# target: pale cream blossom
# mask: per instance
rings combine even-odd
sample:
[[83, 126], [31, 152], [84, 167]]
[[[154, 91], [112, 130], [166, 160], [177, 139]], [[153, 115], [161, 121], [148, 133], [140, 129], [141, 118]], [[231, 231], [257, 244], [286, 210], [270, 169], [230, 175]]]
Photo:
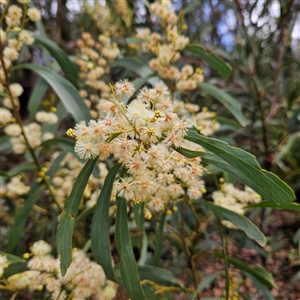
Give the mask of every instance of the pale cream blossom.
[[19, 36], [20, 41], [24, 44], [27, 45], [32, 45], [34, 42], [35, 41], [33, 37], [33, 33], [29, 31], [25, 30], [21, 31], [21, 32]]
[[41, 256], [49, 254], [52, 250], [51, 246], [43, 240], [42, 240], [35, 242], [31, 247], [31, 252], [37, 256]]
[[0, 123], [5, 125], [6, 124], [7, 124], [12, 121], [12, 115], [10, 111], [11, 110], [9, 110], [5, 108], [0, 108]]
[[21, 135], [21, 128], [19, 124], [10, 124], [6, 126], [4, 130], [7, 135], [16, 137]]
[[21, 96], [24, 90], [22, 86], [18, 83], [14, 83], [10, 84], [9, 88], [11, 93], [13, 97], [17, 97]]
[[27, 14], [31, 21], [35, 22], [36, 21], [40, 21], [41, 19], [41, 15], [40, 11], [36, 8], [32, 7], [34, 8], [29, 8], [27, 12]]
[[126, 79], [125, 80], [121, 80], [116, 83], [115, 85], [115, 89], [116, 93], [119, 97], [123, 97], [125, 95], [129, 97], [131, 97], [133, 94], [135, 90], [134, 85]]
[[18, 59], [19, 55], [19, 53], [16, 49], [9, 47], [5, 47], [3, 51], [3, 53], [4, 57], [10, 60], [10, 61], [14, 61]]

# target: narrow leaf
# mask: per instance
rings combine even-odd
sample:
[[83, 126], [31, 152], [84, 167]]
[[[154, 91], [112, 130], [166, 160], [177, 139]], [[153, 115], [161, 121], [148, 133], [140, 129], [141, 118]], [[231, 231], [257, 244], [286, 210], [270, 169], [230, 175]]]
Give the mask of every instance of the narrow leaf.
[[293, 237], [293, 241], [295, 244], [300, 241], [300, 227], [296, 232]]
[[296, 283], [298, 280], [300, 283], [300, 269], [293, 277], [291, 281], [291, 283]]
[[[188, 140], [200, 145], [213, 153], [224, 161], [224, 165], [228, 165], [235, 171], [234, 175], [243, 182], [260, 194], [267, 200], [277, 203], [284, 204], [289, 203], [295, 199], [294, 193], [292, 189], [271, 172], [261, 169], [254, 156], [238, 148], [230, 146], [226, 143], [222, 141], [200, 135], [195, 129], [191, 129], [185, 137]], [[231, 173], [229, 170], [225, 170]]]
[[0, 251], [0, 254], [6, 256], [7, 259], [9, 264], [13, 263], [26, 262], [24, 259], [18, 256], [11, 254]]
[[183, 49], [190, 52], [191, 52], [199, 57], [208, 63], [208, 65], [217, 71], [222, 77], [227, 78], [230, 76], [231, 72], [231, 68], [222, 60], [213, 53], [208, 54], [202, 46], [198, 45], [188, 45]]
[[74, 151], [75, 141], [69, 138], [65, 138], [61, 137], [62, 138], [56, 138], [48, 140], [44, 142], [39, 146], [42, 147], [46, 147], [53, 146], [58, 147], [74, 155], [76, 155]]
[[178, 148], [174, 148], [174, 150], [175, 150], [181, 154], [188, 158], [202, 157], [204, 154], [204, 152], [200, 151], [190, 150], [185, 148], [179, 147]]
[[79, 209], [80, 204], [83, 196], [84, 190], [86, 186], [90, 176], [97, 161], [97, 158], [92, 160], [88, 160], [87, 162], [79, 174], [77, 178], [71, 193], [67, 201], [65, 210], [61, 213], [61, 220], [57, 230], [57, 250], [60, 255], [61, 263], [61, 272], [63, 276], [65, 274], [72, 261], [72, 239], [75, 221], [75, 217]]
[[145, 40], [141, 38], [133, 37], [128, 37], [130, 38], [126, 38], [126, 44], [141, 44], [145, 42]]
[[10, 177], [10, 176], [7, 172], [0, 170], [0, 177]]
[[262, 294], [265, 298], [265, 300], [275, 300], [275, 299], [268, 288], [265, 286], [258, 280], [253, 276], [250, 274], [246, 272], [244, 272], [246, 276], [248, 276], [252, 281], [254, 285]]
[[[275, 287], [275, 283], [273, 279], [271, 274], [266, 271], [263, 267], [259, 266], [252, 267], [236, 258], [228, 256], [227, 258], [229, 263], [231, 264], [242, 271], [243, 271], [251, 275], [264, 285], [270, 288], [271, 288]], [[224, 258], [223, 254], [218, 252], [210, 252], [213, 256], [218, 257]]]
[[165, 269], [160, 268], [147, 265], [139, 265], [138, 268], [139, 275], [141, 280], [149, 280], [163, 286], [169, 286], [184, 287], [183, 283], [181, 282], [176, 278], [174, 276], [171, 272]]
[[264, 236], [260, 230], [247, 218], [242, 215], [236, 213], [223, 207], [219, 206], [216, 205], [211, 202], [206, 201], [204, 200], [199, 201], [208, 208], [212, 210], [214, 214], [223, 220], [227, 220], [231, 222], [239, 229], [243, 230], [248, 237], [254, 240], [259, 244], [264, 247], [266, 243], [266, 240]]
[[146, 299], [144, 292], [140, 283], [140, 280], [138, 272], [138, 267], [136, 263], [133, 251], [131, 244], [131, 239], [128, 228], [127, 211], [127, 203], [125, 198], [117, 198], [117, 207], [118, 205], [116, 220], [116, 227], [115, 240], [116, 244], [120, 257], [120, 269], [124, 286], [129, 296], [133, 300], [141, 300]]
[[61, 163], [64, 159], [67, 153], [67, 151], [63, 151], [65, 152], [60, 153], [55, 159], [52, 163], [48, 171], [47, 170], [47, 175], [51, 177], [53, 177], [53, 176], [57, 171], [61, 169]]
[[107, 278], [110, 280], [117, 282], [112, 263], [111, 250], [110, 240], [109, 233], [109, 209], [111, 196], [113, 185], [114, 180], [117, 174], [120, 167], [120, 164], [117, 163], [112, 167], [107, 175], [103, 186], [94, 209], [94, 213], [92, 221], [91, 237], [92, 243], [92, 250], [96, 260], [98, 264], [102, 266]]
[[246, 126], [249, 123], [247, 119], [244, 117], [240, 103], [234, 98], [226, 92], [224, 90], [218, 89], [211, 85], [206, 83], [199, 83], [198, 86], [199, 88], [207, 93], [219, 101], [229, 110], [242, 126]]
[[184, 15], [190, 13], [190, 12], [194, 12], [195, 9], [200, 6], [200, 3], [198, 1], [194, 1], [196, 2], [191, 3], [188, 7], [183, 10], [183, 13]]
[[142, 246], [140, 252], [140, 256], [138, 261], [138, 265], [145, 265], [148, 257], [148, 240], [147, 235], [145, 230], [143, 230]]
[[198, 290], [201, 292], [205, 290], [207, 286], [209, 286], [215, 281], [218, 276], [220, 276], [221, 272], [220, 271], [215, 273], [214, 274], [203, 279], [198, 286]]
[[18, 165], [12, 169], [7, 173], [9, 177], [12, 177], [24, 172], [32, 171], [36, 171], [37, 169], [36, 165], [33, 163], [23, 163], [25, 164]]
[[66, 109], [74, 118], [76, 122], [80, 122], [82, 119], [87, 121], [91, 119], [91, 116], [89, 110], [85, 104], [82, 98], [78, 92], [72, 84], [64, 78], [60, 76], [53, 71], [47, 68], [38, 65], [30, 64], [23, 64], [13, 68], [13, 70], [25, 68], [25, 69], [29, 69], [33, 71], [43, 78], [51, 87], [57, 95], [60, 98]]
[[247, 206], [244, 208], [253, 208], [262, 207], [266, 208], [268, 207], [278, 209], [290, 210], [299, 211], [300, 213], [300, 205], [296, 203], [278, 204], [277, 204], [273, 202], [267, 201], [263, 201], [259, 203], [254, 203]]
[[8, 267], [4, 269], [3, 277], [6, 278], [8, 278], [13, 275], [16, 274], [23, 272], [28, 270], [27, 263], [28, 262], [18, 262], [10, 264], [9, 265]]
[[148, 78], [147, 82], [152, 83], [150, 84], [155, 85], [159, 80], [159, 78], [157, 77], [152, 78], [153, 72], [150, 68], [143, 64], [139, 61], [135, 59], [129, 58], [122, 58], [124, 59], [119, 59], [113, 62], [110, 66], [111, 67], [123, 67], [134, 72], [140, 76], [141, 77], [146, 77]]
[[46, 37], [44, 36], [38, 35], [34, 35], [35, 41], [43, 46], [54, 58], [60, 66], [65, 75], [66, 78], [78, 89], [79, 89], [78, 80], [78, 71], [76, 67], [73, 62], [72, 62], [64, 51], [55, 43]]
[[147, 284], [145, 284], [144, 286], [143, 284], [143, 288], [145, 295], [145, 296], [147, 300], [149, 299], [154, 300], [158, 300], [162, 298], [158, 298], [158, 297], [155, 293], [155, 291], [153, 287]]
[[36, 83], [34, 88], [32, 92], [28, 103], [29, 117], [31, 122], [33, 122], [35, 118], [36, 112], [38, 111], [40, 104], [41, 100], [42, 101], [45, 94], [49, 86], [47, 82], [42, 78], [39, 78]]
[[18, 243], [23, 233], [23, 229], [28, 218], [30, 211], [31, 213], [32, 208], [35, 204], [40, 198], [40, 196], [45, 189], [44, 185], [42, 185], [35, 183], [31, 188], [26, 197], [26, 199], [25, 203], [23, 207], [16, 216], [15, 218], [15, 222], [12, 227], [10, 231], [10, 233], [8, 237], [8, 241], [6, 249], [6, 252], [10, 253], [14, 250]]

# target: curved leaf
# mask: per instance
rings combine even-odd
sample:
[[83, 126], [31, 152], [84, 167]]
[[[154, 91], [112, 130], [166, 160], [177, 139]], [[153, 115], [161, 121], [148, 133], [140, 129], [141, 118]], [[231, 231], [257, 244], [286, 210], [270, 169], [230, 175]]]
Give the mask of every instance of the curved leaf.
[[178, 152], [188, 158], [202, 157], [204, 154], [204, 152], [200, 151], [191, 150], [181, 147], [177, 147], [179, 148], [174, 148], [174, 150]]
[[197, 1], [192, 2], [188, 7], [186, 7], [183, 11], [183, 13], [184, 15], [190, 13], [190, 12], [194, 12], [195, 9], [200, 6], [200, 3]]
[[254, 285], [261, 293], [265, 298], [265, 300], [275, 300], [275, 299], [268, 288], [265, 286], [258, 280], [253, 276], [250, 274], [246, 272], [244, 272], [246, 276], [248, 276], [250, 278]]
[[149, 299], [154, 300], [158, 300], [162, 298], [158, 298], [158, 297], [155, 293], [155, 289], [151, 286], [147, 284], [145, 284], [144, 286], [143, 284], [143, 288], [145, 295], [145, 296], [147, 300]]
[[77, 178], [71, 193], [67, 201], [65, 210], [62, 212], [60, 224], [58, 225], [57, 232], [57, 250], [60, 255], [61, 263], [61, 272], [63, 276], [65, 274], [72, 261], [72, 239], [75, 221], [75, 217], [79, 209], [80, 204], [82, 199], [85, 187], [97, 161], [97, 157], [96, 159], [88, 160], [87, 162], [79, 174]]
[[37, 169], [36, 165], [33, 163], [23, 163], [25, 164], [18, 165], [12, 169], [8, 172], [6, 173], [7, 175], [7, 177], [12, 177], [24, 172], [31, 171], [36, 171]]
[[243, 230], [248, 237], [254, 240], [259, 244], [264, 247], [266, 243], [266, 239], [262, 232], [247, 218], [242, 215], [236, 213], [223, 207], [219, 206], [216, 205], [211, 202], [205, 201], [206, 200], [201, 200], [200, 202], [211, 210], [212, 210], [214, 214], [218, 217], [223, 220], [227, 220], [231, 222], [239, 229]]
[[14, 262], [16, 263], [9, 264], [7, 268], [4, 269], [3, 277], [6, 278], [8, 278], [13, 275], [16, 274], [23, 272], [28, 270], [27, 263], [28, 262]]
[[206, 137], [198, 133], [196, 129], [194, 128], [189, 130], [185, 138], [186, 139], [200, 145], [213, 153], [220, 158], [223, 165], [228, 166], [234, 171], [233, 173], [239, 179], [260, 194], [265, 199], [276, 203], [285, 204], [289, 203], [295, 199], [293, 190], [285, 183], [272, 173], [265, 170], [261, 169], [254, 156], [238, 148], [230, 146], [225, 142], [212, 138]]
[[69, 58], [65, 52], [55, 43], [46, 37], [44, 36], [38, 35], [34, 35], [35, 41], [42, 45], [54, 58], [60, 66], [66, 78], [78, 89], [79, 89], [78, 80], [78, 71], [76, 67], [72, 61]]
[[165, 269], [160, 268], [147, 265], [139, 265], [138, 268], [139, 275], [142, 281], [143, 280], [149, 280], [163, 286], [169, 286], [184, 287], [183, 283], [178, 280], [171, 272]]
[[[110, 66], [111, 67], [123, 67], [134, 72], [140, 76], [141, 77], [148, 77], [147, 82], [152, 83], [150, 84], [154, 85], [161, 80], [157, 77], [152, 78], [154, 75], [153, 71], [148, 67], [143, 64], [139, 61], [135, 59], [129, 58], [122, 58], [124, 59], [119, 59], [114, 61]], [[138, 83], [136, 83], [136, 88], [138, 85]], [[144, 81], [143, 84], [145, 83]]]
[[25, 259], [15, 255], [3, 252], [4, 251], [0, 251], [0, 254], [6, 256], [7, 259], [9, 264], [14, 263], [22, 262], [26, 262], [26, 260]]
[[117, 174], [120, 167], [120, 164], [117, 163], [112, 167], [107, 175], [96, 204], [94, 209], [94, 213], [92, 221], [91, 237], [92, 243], [92, 250], [96, 260], [98, 264], [102, 266], [107, 278], [110, 280], [117, 282], [112, 263], [111, 250], [109, 234], [109, 209], [112, 189], [114, 180]]
[[8, 237], [8, 243], [6, 248], [6, 252], [10, 253], [14, 250], [18, 243], [21, 236], [22, 236], [23, 232], [23, 227], [24, 227], [27, 220], [29, 214], [32, 209], [33, 205], [39, 200], [40, 196], [45, 189], [44, 185], [39, 184], [35, 183], [31, 188], [26, 197], [26, 200], [24, 205], [22, 209], [17, 214], [15, 218], [15, 222], [12, 227], [10, 231], [10, 233]]
[[126, 44], [141, 44], [145, 42], [145, 39], [134, 37], [128, 37], [130, 38], [126, 38]]
[[277, 204], [273, 202], [267, 201], [263, 201], [259, 203], [254, 203], [247, 206], [244, 208], [255, 208], [259, 207], [268, 208], [266, 207], [278, 209], [290, 210], [299, 211], [300, 213], [300, 205], [296, 203], [278, 204]]
[[[271, 274], [266, 271], [263, 267], [259, 266], [252, 267], [245, 263], [234, 257], [227, 256], [227, 258], [228, 262], [237, 268], [251, 275], [264, 285], [270, 288], [276, 287], [275, 286], [275, 284]], [[224, 258], [224, 254], [217, 252], [210, 252], [213, 256], [217, 257]]]
[[115, 240], [118, 252], [120, 256], [120, 269], [124, 286], [129, 296], [133, 300], [141, 300], [146, 299], [144, 292], [140, 283], [140, 280], [138, 272], [138, 267], [136, 262], [131, 244], [131, 239], [128, 228], [127, 211], [127, 203], [125, 198], [117, 198], [117, 207], [118, 205], [116, 220], [116, 225]]
[[247, 119], [243, 115], [240, 103], [234, 98], [226, 92], [220, 89], [218, 89], [211, 85], [206, 83], [200, 83], [199, 82], [198, 87], [219, 101], [229, 110], [242, 126], [246, 126], [249, 123]]
[[206, 277], [200, 282], [198, 286], [198, 290], [201, 292], [205, 290], [207, 286], [211, 286], [215, 281], [217, 278], [217, 277], [221, 275], [221, 271], [217, 272], [212, 275]]
[[202, 46], [198, 45], [188, 45], [183, 49], [190, 52], [198, 56], [209, 64], [209, 66], [218, 71], [219, 74], [224, 77], [227, 78], [230, 76], [231, 72], [231, 68], [222, 60], [213, 53], [208, 54]]
[[60, 98], [66, 109], [74, 118], [76, 122], [80, 122], [82, 119], [87, 121], [92, 118], [89, 111], [82, 98], [79, 94], [75, 87], [71, 84], [64, 78], [58, 75], [53, 71], [47, 68], [38, 65], [30, 64], [23, 64], [13, 68], [13, 70], [25, 68], [25, 69], [29, 69], [35, 72], [40, 76], [50, 85], [57, 95]]
[[65, 138], [61, 137], [62, 138], [56, 138], [48, 140], [44, 142], [40, 145], [40, 147], [55, 146], [60, 148], [74, 155], [76, 155], [74, 151], [75, 141], [69, 138]]
[[36, 83], [34, 88], [31, 94], [27, 107], [28, 107], [30, 120], [31, 122], [34, 121], [36, 113], [38, 110], [40, 103], [42, 100], [48, 88], [48, 84], [43, 78], [39, 78]]
[[67, 151], [63, 151], [65, 152], [60, 153], [51, 164], [51, 165], [48, 171], [47, 170], [47, 175], [51, 177], [59, 170], [61, 169], [61, 163], [64, 159], [67, 153]]

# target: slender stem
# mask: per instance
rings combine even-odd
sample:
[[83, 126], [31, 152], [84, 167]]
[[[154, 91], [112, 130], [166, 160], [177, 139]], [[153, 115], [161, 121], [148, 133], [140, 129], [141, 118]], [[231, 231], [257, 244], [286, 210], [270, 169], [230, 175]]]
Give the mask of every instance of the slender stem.
[[[42, 172], [42, 168], [33, 149], [30, 144], [24, 128], [23, 122], [19, 112], [20, 108], [20, 106], [19, 105], [15, 103], [13, 94], [12, 93], [10, 89], [10, 81], [8, 71], [5, 65], [4, 59], [3, 58], [3, 54], [2, 50], [3, 50], [2, 44], [0, 44], [0, 59], [5, 77], [5, 81], [4, 83], [10, 97], [13, 108], [13, 114], [16, 120], [20, 127], [23, 138], [27, 148], [34, 162], [37, 167], [38, 172]], [[59, 212], [62, 212], [62, 209], [56, 199], [49, 182], [47, 177], [43, 175], [43, 180], [52, 197], [55, 204], [57, 205]]]
[[199, 218], [198, 214], [192, 204], [186, 196], [184, 196], [184, 200], [191, 210], [192, 213], [196, 221], [197, 225], [196, 231], [193, 233], [189, 240], [191, 242], [195, 240], [203, 231], [207, 226], [210, 219], [212, 219], [213, 215], [212, 214], [205, 216], [204, 216], [201, 218]]
[[226, 238], [223, 233], [223, 226], [220, 220], [218, 219], [219, 228], [221, 240], [223, 253], [224, 257], [225, 274], [226, 282], [226, 291], [225, 289], [226, 295], [226, 299], [228, 300], [229, 298], [229, 293], [230, 281], [228, 265], [227, 252], [227, 247]]
[[166, 212], [166, 210], [162, 215], [159, 224], [158, 231], [156, 235], [155, 249], [154, 256], [154, 265], [155, 267], [159, 265], [158, 264], [160, 256], [161, 248], [162, 244], [163, 230], [165, 222]]
[[[269, 159], [270, 161], [269, 142], [268, 133], [266, 121], [266, 117], [264, 109], [262, 96], [257, 86], [254, 76], [257, 72], [257, 69], [254, 64], [254, 68], [250, 75], [250, 80], [255, 92], [256, 98], [260, 113], [262, 125], [262, 131], [264, 148], [265, 162], [265, 166], [268, 170], [270, 166], [270, 164]], [[244, 17], [243, 17], [241, 5], [239, 0], [235, 0], [236, 5], [243, 29], [245, 33], [245, 35], [250, 46], [252, 54], [256, 61], [257, 60], [258, 60], [256, 51], [251, 39], [248, 34], [247, 28], [244, 21]]]
[[265, 159], [264, 166], [268, 171], [271, 165], [270, 160], [270, 151], [268, 131], [266, 121], [266, 116], [265, 111], [263, 105], [263, 100], [253, 76], [251, 76], [251, 81], [254, 88], [254, 89], [260, 112], [261, 119], [262, 125], [263, 142], [264, 146], [264, 151]]
[[198, 280], [197, 276], [196, 269], [195, 261], [193, 260], [193, 256], [191, 252], [187, 243], [186, 238], [184, 227], [184, 205], [181, 201], [180, 206], [181, 204], [181, 237], [182, 243], [190, 265], [192, 274], [194, 287], [197, 297], [198, 300], [201, 300], [201, 296], [199, 291], [198, 288]]

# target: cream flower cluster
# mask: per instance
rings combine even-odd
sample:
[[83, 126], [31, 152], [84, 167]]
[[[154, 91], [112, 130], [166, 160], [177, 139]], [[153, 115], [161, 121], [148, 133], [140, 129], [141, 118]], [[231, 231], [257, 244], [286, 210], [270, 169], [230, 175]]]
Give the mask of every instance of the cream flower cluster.
[[[26, 5], [24, 12], [22, 8], [17, 5], [13, 4], [8, 7], [7, 11], [4, 11], [6, 24], [7, 26], [5, 32], [2, 28], [0, 34], [1, 40], [1, 44], [6, 44], [3, 51], [6, 67], [9, 67], [12, 62], [18, 59], [20, 50], [23, 45], [32, 45], [34, 41], [33, 33], [27, 30], [22, 29], [20, 30], [19, 26], [24, 27], [24, 22], [31, 21], [37, 21], [41, 19], [41, 15], [39, 11], [35, 8], [28, 9]], [[8, 39], [8, 33], [13, 30], [18, 32], [17, 38], [14, 36]], [[23, 18], [23, 14], [27, 14], [27, 18]], [[23, 25], [21, 23], [23, 19]]]
[[117, 45], [111, 41], [110, 37], [103, 34], [99, 35], [97, 41], [94, 40], [89, 33], [83, 33], [81, 39], [77, 40], [77, 45], [80, 53], [77, 56], [76, 63], [79, 67], [80, 71], [80, 78], [84, 83], [85, 87], [79, 92], [84, 99], [86, 104], [90, 109], [91, 115], [95, 118], [99, 117], [96, 107], [99, 101], [99, 97], [108, 98], [111, 96], [111, 91], [109, 85], [103, 80], [101, 78], [104, 74], [108, 74], [110, 69], [109, 70], [108, 64], [112, 62], [119, 54], [119, 49]]
[[[37, 123], [32, 122], [23, 128], [30, 146], [31, 148], [35, 149], [40, 146], [42, 142], [53, 138], [54, 137], [53, 133], [49, 132], [43, 132], [41, 125]], [[13, 152], [17, 154], [22, 154], [26, 152], [27, 148], [24, 139], [23, 135], [21, 135], [21, 129], [20, 125], [16, 123], [12, 123], [7, 125], [4, 130], [7, 135], [11, 137], [10, 141], [12, 145]], [[52, 124], [57, 121], [57, 116], [51, 113], [47, 113], [48, 118], [47, 123]]]
[[5, 125], [11, 122], [12, 120], [12, 114], [9, 109], [4, 108], [0, 108], [0, 123], [1, 125]]
[[128, 4], [128, 0], [116, 0], [108, 4], [103, 1], [93, 1], [93, 3], [84, 2], [84, 13], [89, 15], [98, 30], [103, 33], [110, 33], [112, 37], [118, 38], [126, 36], [126, 31], [124, 27], [130, 27], [132, 23], [133, 18], [133, 12]]
[[[28, 1], [20, 0], [19, 3], [23, 5], [23, 8], [16, 4], [10, 5], [4, 5], [1, 8], [1, 13], [5, 18], [6, 25], [0, 28], [1, 57], [3, 57], [3, 61], [0, 65], [0, 78], [4, 79], [7, 73], [9, 73], [12, 63], [18, 60], [20, 51], [21, 51], [23, 45], [31, 46], [34, 42], [33, 32], [24, 29], [25, 23], [29, 21], [37, 21], [41, 19], [41, 13], [35, 8], [28, 8]], [[19, 107], [19, 98], [23, 93], [23, 87], [18, 83], [11, 83], [9, 86], [4, 84], [5, 80], [0, 80], [0, 89], [6, 96], [3, 101], [3, 105], [7, 108], [1, 108], [0, 114], [1, 124], [5, 125], [13, 121], [11, 114], [9, 111], [15, 107]]]
[[169, 205], [170, 201], [183, 197], [186, 192], [190, 199], [200, 198], [205, 190], [204, 183], [201, 179], [203, 171], [200, 158], [189, 159], [177, 152], [176, 148], [181, 147], [199, 150], [198, 146], [183, 139], [187, 130], [191, 126], [185, 117], [179, 117], [178, 110], [187, 111], [181, 102], [172, 101], [168, 90], [162, 82], [158, 83], [152, 88], [145, 87], [139, 91], [136, 98], [126, 106], [120, 99], [126, 95], [130, 97], [135, 91], [132, 83], [125, 80], [117, 83], [114, 88], [115, 98], [110, 102], [101, 100], [102, 118], [98, 120], [92, 120], [87, 124], [83, 121], [76, 125], [74, 129], [67, 132], [72, 135], [76, 138], [75, 152], [83, 159], [91, 159], [99, 156], [103, 160], [112, 155], [127, 169], [127, 176], [116, 182], [116, 187], [120, 196], [135, 202], [144, 201], [151, 211], [161, 211]]
[[[248, 204], [261, 202], [261, 196], [252, 189], [246, 186], [244, 190], [240, 190], [236, 188], [230, 183], [225, 183], [220, 185], [220, 190], [213, 192], [212, 197], [214, 203], [227, 209], [235, 212], [239, 214], [244, 215], [245, 211], [244, 207], [248, 205]], [[229, 227], [234, 227], [231, 222], [225, 221], [224, 224]]]
[[120, 16], [127, 27], [131, 26], [133, 17], [128, 5], [127, 0], [119, 0], [115, 1], [115, 9], [118, 15]]
[[[73, 188], [76, 179], [83, 166], [82, 162], [75, 158], [75, 160], [72, 154], [68, 153], [60, 164], [60, 168], [54, 175], [51, 181], [51, 185], [54, 187], [53, 192], [57, 201], [62, 208], [65, 207], [65, 204]], [[95, 205], [100, 192], [100, 188], [103, 186], [105, 178], [108, 172], [107, 168], [105, 164], [100, 161], [98, 165], [99, 173], [98, 178], [93, 175], [90, 177], [87, 185], [84, 191], [83, 200], [82, 202], [87, 209]], [[57, 156], [58, 152], [53, 157], [54, 160]]]
[[197, 112], [193, 114], [192, 112], [191, 117], [193, 121], [194, 126], [204, 135], [207, 136], [211, 136], [216, 131], [220, 128], [220, 125], [215, 118], [216, 117], [216, 113], [214, 112], [208, 111], [207, 107], [202, 107], [202, 111], [198, 112], [200, 109], [198, 105], [189, 105], [195, 107], [197, 110]]
[[28, 184], [28, 176], [16, 175], [18, 176], [11, 177], [8, 182], [3, 181], [0, 187], [0, 218], [1, 222], [0, 227], [0, 248], [4, 249], [7, 245], [7, 239], [9, 235], [10, 229], [12, 225], [16, 221], [15, 216], [12, 212], [11, 203], [13, 203], [15, 207], [19, 209], [23, 206], [24, 202], [23, 196], [29, 192], [30, 188]]
[[198, 83], [202, 82], [204, 77], [200, 68], [194, 70], [193, 66], [186, 64], [180, 69], [173, 64], [178, 61], [180, 57], [180, 51], [184, 49], [189, 42], [189, 38], [181, 34], [184, 28], [185, 27], [179, 28], [177, 24], [178, 18], [172, 10], [172, 5], [171, 1], [163, 1], [160, 3], [156, 2], [150, 5], [150, 12], [161, 20], [162, 25], [165, 27], [165, 35], [162, 35], [155, 32], [152, 33], [149, 28], [141, 29], [137, 36], [145, 41], [142, 44], [142, 50], [145, 52], [153, 52], [157, 57], [150, 60], [149, 65], [152, 70], [156, 71], [161, 78], [169, 80], [171, 86], [175, 86], [177, 90], [182, 91], [192, 90], [196, 88]]
[[25, 184], [20, 176], [14, 176], [16, 177], [12, 177], [5, 187], [5, 195], [11, 198], [14, 198], [27, 193], [29, 191], [30, 187], [30, 186], [25, 185]]
[[[30, 270], [10, 276], [5, 282], [10, 290], [14, 290], [27, 289], [31, 291], [46, 289], [45, 291], [51, 299], [60, 300], [70, 299], [77, 300], [87, 299], [104, 300], [109, 300], [114, 298], [116, 294], [116, 284], [106, 279], [104, 272], [101, 266], [91, 261], [83, 251], [74, 249], [72, 255], [72, 262], [64, 277], [60, 270], [60, 260], [51, 255], [52, 248], [46, 241], [41, 240], [34, 243], [31, 248], [31, 252], [24, 255], [25, 258], [30, 257], [27, 265]], [[3, 260], [2, 255], [0, 258], [5, 264], [5, 255]]]

